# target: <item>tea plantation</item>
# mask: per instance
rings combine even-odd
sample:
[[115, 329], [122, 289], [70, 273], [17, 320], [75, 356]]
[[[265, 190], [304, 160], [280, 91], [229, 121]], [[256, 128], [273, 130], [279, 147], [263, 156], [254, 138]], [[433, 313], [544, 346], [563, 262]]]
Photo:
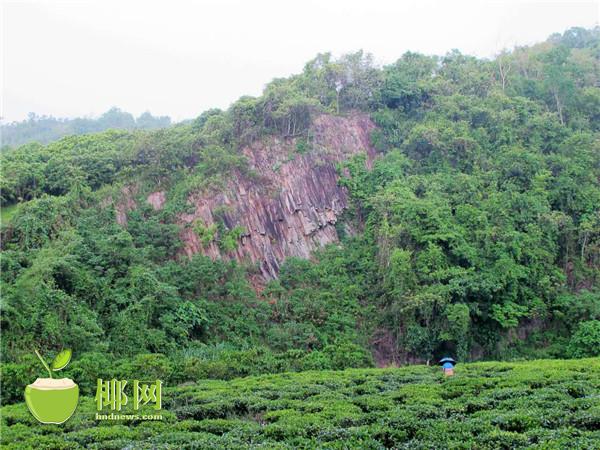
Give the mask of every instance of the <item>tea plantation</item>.
[[96, 421], [95, 401], [91, 398], [82, 398], [74, 416], [64, 425], [42, 425], [37, 423], [23, 403], [2, 407], [1, 448], [12, 449], [163, 449], [204, 448], [219, 449], [267, 448], [271, 449], [326, 448], [330, 449], [449, 448], [497, 449], [504, 448], [573, 449], [600, 449], [600, 358], [575, 360], [546, 360], [506, 363], [489, 362], [458, 365], [455, 377], [444, 378], [437, 367], [418, 366], [384, 369], [354, 369], [342, 371], [314, 371], [242, 378], [229, 381], [209, 380], [165, 389], [161, 421]]

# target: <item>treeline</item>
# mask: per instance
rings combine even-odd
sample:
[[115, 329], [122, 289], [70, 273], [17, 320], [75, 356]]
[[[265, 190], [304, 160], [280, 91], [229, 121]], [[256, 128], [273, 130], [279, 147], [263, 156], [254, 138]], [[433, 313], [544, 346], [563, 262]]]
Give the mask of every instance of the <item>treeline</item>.
[[[9, 370], [23, 370], [32, 347], [39, 344], [47, 354], [64, 347], [122, 358], [144, 353], [162, 353], [184, 365], [201, 353], [198, 372], [219, 378], [269, 369], [273, 371], [361, 366], [379, 363], [426, 361], [449, 351], [462, 359], [534, 357], [576, 357], [597, 355], [600, 348], [600, 29], [589, 30], [573, 29], [540, 44], [504, 53], [492, 60], [482, 60], [453, 52], [443, 57], [407, 53], [392, 65], [377, 69], [369, 56], [360, 52], [337, 59], [324, 53], [308, 63], [301, 74], [271, 82], [259, 98], [244, 97], [225, 111], [209, 110], [190, 123], [155, 131], [109, 131], [93, 135], [68, 137], [47, 146], [30, 144], [2, 153], [2, 205], [11, 205], [12, 218], [3, 226], [2, 289], [3, 357], [17, 362]], [[289, 259], [278, 277], [258, 293], [251, 283], [257, 268], [197, 256], [188, 261], [176, 257], [181, 244], [174, 215], [186, 210], [189, 193], [221, 186], [233, 170], [261, 181], [248, 167], [239, 149], [250, 141], [274, 134], [296, 142], [298, 149], [311, 152], [311, 123], [315, 113], [344, 114], [357, 110], [369, 112], [378, 126], [371, 139], [381, 155], [369, 171], [360, 156], [339, 167], [352, 202], [339, 228], [343, 244], [318, 251], [313, 261]], [[115, 223], [113, 207], [127, 195], [140, 206], [128, 213], [126, 227]], [[159, 188], [168, 192], [164, 208], [158, 212], [143, 204], [146, 196]], [[344, 222], [358, 233], [344, 237]], [[262, 356], [242, 358], [260, 349]]]
[[100, 132], [105, 130], [114, 129], [129, 130], [140, 129], [151, 130], [170, 126], [172, 120], [167, 116], [154, 116], [147, 111], [136, 118], [131, 114], [113, 107], [96, 119], [88, 118], [63, 119], [50, 116], [39, 116], [31, 112], [27, 120], [11, 122], [0, 126], [3, 147], [14, 147], [33, 142], [47, 144], [69, 135], [77, 135]]

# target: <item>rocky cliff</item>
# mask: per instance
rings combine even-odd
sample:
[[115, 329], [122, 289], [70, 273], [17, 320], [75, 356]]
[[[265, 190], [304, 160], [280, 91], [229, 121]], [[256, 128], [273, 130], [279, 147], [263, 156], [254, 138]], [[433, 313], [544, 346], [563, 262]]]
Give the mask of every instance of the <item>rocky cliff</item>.
[[[342, 117], [323, 115], [316, 118], [310, 131], [311, 138], [304, 150], [300, 151], [297, 139], [270, 138], [247, 146], [243, 150], [254, 173], [258, 174], [259, 180], [233, 172], [225, 189], [208, 194], [193, 194], [188, 201], [194, 205], [194, 212], [179, 215], [184, 254], [202, 253], [214, 258], [233, 258], [258, 264], [264, 277], [275, 278], [283, 259], [292, 256], [308, 258], [314, 249], [338, 240], [335, 224], [339, 215], [347, 205], [347, 191], [338, 185], [336, 164], [360, 152], [367, 152], [369, 164], [374, 155], [369, 136], [374, 126], [366, 115]], [[208, 230], [220, 219], [228, 230], [238, 226], [243, 229], [237, 248], [225, 252], [215, 241], [207, 242], [198, 235], [198, 225]], [[164, 197], [161, 193], [153, 193], [148, 200], [155, 208], [160, 206]]]

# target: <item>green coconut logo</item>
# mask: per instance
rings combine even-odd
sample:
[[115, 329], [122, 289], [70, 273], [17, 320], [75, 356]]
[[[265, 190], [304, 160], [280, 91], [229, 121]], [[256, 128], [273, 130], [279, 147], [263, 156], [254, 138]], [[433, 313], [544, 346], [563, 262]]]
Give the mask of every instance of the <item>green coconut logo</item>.
[[30, 411], [37, 420], [42, 423], [60, 424], [69, 419], [74, 412], [78, 404], [79, 388], [71, 379], [67, 378], [57, 379], [53, 378], [53, 372], [58, 371], [67, 366], [70, 361], [72, 354], [71, 349], [65, 349], [56, 355], [50, 366], [45, 361], [37, 350], [34, 351], [49, 375], [49, 378], [37, 378], [34, 383], [27, 386], [25, 390], [25, 397], [27, 405]]

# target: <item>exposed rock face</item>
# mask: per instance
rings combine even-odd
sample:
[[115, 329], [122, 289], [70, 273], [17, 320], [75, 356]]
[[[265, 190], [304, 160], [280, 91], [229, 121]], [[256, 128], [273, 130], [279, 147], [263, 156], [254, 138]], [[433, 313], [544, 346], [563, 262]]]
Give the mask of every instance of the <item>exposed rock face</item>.
[[120, 225], [125, 226], [127, 223], [127, 213], [137, 207], [135, 200], [135, 196], [137, 195], [138, 189], [138, 185], [130, 185], [122, 188], [121, 191], [121, 196], [118, 200], [115, 205], [115, 210], [116, 220]]
[[164, 191], [158, 191], [150, 194], [147, 198], [147, 202], [152, 206], [154, 210], [158, 210], [162, 209], [166, 199], [166, 196]]
[[[193, 213], [180, 215], [181, 237], [184, 244], [183, 252], [189, 256], [199, 252], [214, 258], [234, 258], [240, 261], [249, 261], [259, 264], [263, 277], [272, 278], [277, 275], [281, 262], [287, 257], [294, 256], [308, 258], [314, 249], [338, 240], [335, 224], [339, 215], [347, 205], [347, 191], [339, 185], [336, 164], [360, 152], [367, 152], [369, 164], [374, 155], [369, 136], [374, 126], [366, 115], [355, 115], [348, 117], [337, 117], [322, 115], [316, 119], [311, 130], [314, 137], [307, 151], [299, 153], [295, 139], [270, 138], [266, 141], [257, 142], [243, 149], [251, 167], [261, 179], [250, 179], [237, 173], [232, 173], [225, 189], [213, 193], [193, 194], [188, 201], [196, 206]], [[197, 233], [198, 226], [208, 228], [221, 220], [228, 229], [238, 226], [243, 227], [244, 232], [236, 249], [229, 252], [222, 250], [216, 241], [202, 240]], [[153, 206], [160, 207], [165, 199], [147, 198]]]
[[[336, 164], [360, 152], [367, 152], [369, 164], [374, 155], [369, 136], [374, 126], [367, 116], [358, 114], [348, 117], [319, 116], [315, 121], [312, 128], [313, 141], [310, 149], [303, 153], [298, 152], [296, 139], [286, 140], [275, 138], [254, 143], [243, 149], [251, 167], [259, 176], [261, 180], [251, 179], [234, 172], [225, 189], [219, 192], [192, 195], [188, 201], [196, 206], [193, 214], [180, 214], [181, 237], [184, 244], [183, 251], [188, 257], [200, 252], [214, 258], [228, 257], [258, 263], [263, 276], [270, 279], [277, 275], [281, 262], [289, 256], [308, 258], [314, 249], [338, 240], [335, 224], [348, 199], [346, 190], [338, 185]], [[208, 228], [220, 219], [230, 229], [238, 225], [244, 228], [244, 232], [237, 248], [229, 252], [223, 251], [215, 241], [203, 243], [197, 232], [198, 225]]]
[[[189, 257], [199, 252], [214, 258], [231, 258], [258, 264], [263, 277], [267, 279], [276, 277], [283, 259], [292, 256], [308, 258], [315, 249], [338, 240], [335, 224], [348, 202], [347, 191], [338, 185], [337, 164], [359, 153], [366, 153], [369, 167], [376, 154], [370, 143], [370, 133], [376, 127], [365, 114], [355, 114], [347, 117], [323, 115], [316, 118], [311, 129], [311, 141], [302, 152], [298, 146], [298, 139], [285, 139], [270, 137], [252, 144], [242, 150], [255, 176], [250, 177], [233, 171], [225, 187], [217, 191], [194, 193], [187, 199], [194, 212], [179, 214], [178, 219], [183, 246], [182, 253]], [[127, 214], [138, 206], [136, 200], [140, 187], [134, 184], [121, 188], [119, 199], [105, 199], [101, 206], [114, 205], [116, 221], [123, 226], [127, 226]], [[221, 221], [229, 231], [237, 226], [244, 230], [234, 249], [227, 251], [214, 238], [198, 235], [198, 229], [209, 230]], [[156, 211], [163, 209], [168, 193], [164, 191], [154, 191], [144, 199]], [[256, 277], [256, 285], [262, 284], [260, 277]]]

